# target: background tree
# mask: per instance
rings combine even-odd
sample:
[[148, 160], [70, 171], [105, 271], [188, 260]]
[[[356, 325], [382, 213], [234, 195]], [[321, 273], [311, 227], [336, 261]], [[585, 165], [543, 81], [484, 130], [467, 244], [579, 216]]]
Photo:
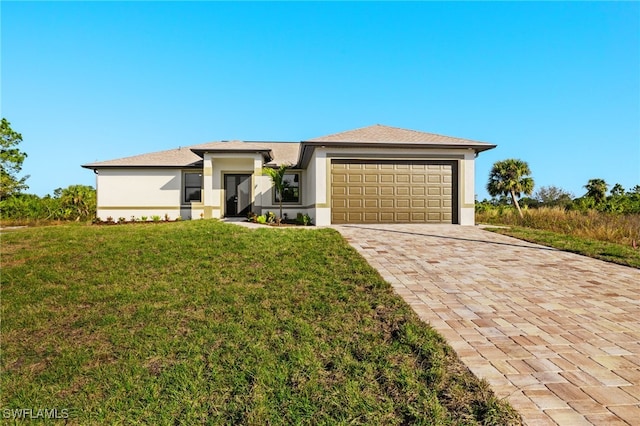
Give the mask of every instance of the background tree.
[[571, 203], [572, 199], [575, 198], [573, 194], [555, 186], [551, 185], [552, 186], [545, 186], [541, 187], [534, 193], [533, 198], [538, 201], [545, 206], [565, 206]]
[[288, 165], [284, 164], [277, 168], [278, 169], [266, 167], [262, 171], [270, 177], [273, 184], [276, 192], [276, 196], [279, 201], [279, 205], [280, 215], [278, 221], [279, 225], [281, 221], [283, 216], [283, 207], [282, 207], [284, 191], [288, 184], [285, 180], [285, 175], [289, 167]]
[[64, 189], [58, 188], [53, 194], [59, 194], [60, 203], [64, 219], [70, 219], [78, 221], [91, 219], [95, 217], [96, 209], [96, 191], [93, 187], [84, 185], [72, 185]]
[[23, 162], [28, 155], [20, 150], [16, 147], [22, 142], [22, 135], [14, 131], [6, 118], [2, 118], [0, 125], [0, 200], [4, 199], [29, 187], [24, 183], [29, 176], [25, 176], [19, 179], [17, 175], [21, 171]]
[[596, 205], [600, 204], [606, 199], [606, 195], [608, 184], [602, 179], [590, 179], [585, 187], [587, 190], [587, 194], [584, 196], [594, 199]]
[[617, 183], [612, 187], [612, 188], [610, 192], [612, 196], [623, 196], [625, 193], [624, 187], [621, 184]]
[[499, 161], [494, 164], [490, 172], [489, 180], [487, 186], [487, 190], [491, 196], [505, 195], [509, 195], [520, 216], [523, 217], [522, 211], [518, 203], [518, 199], [522, 193], [529, 195], [533, 193], [534, 183], [533, 178], [529, 177], [531, 171], [527, 163], [518, 159], [506, 159], [508, 160]]

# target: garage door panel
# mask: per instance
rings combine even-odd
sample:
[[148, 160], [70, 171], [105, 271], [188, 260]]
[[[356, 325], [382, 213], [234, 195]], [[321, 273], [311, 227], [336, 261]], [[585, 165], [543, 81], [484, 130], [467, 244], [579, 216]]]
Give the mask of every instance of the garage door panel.
[[391, 186], [381, 186], [379, 189], [380, 193], [379, 191], [380, 196], [394, 196], [395, 194], [395, 187]]
[[381, 217], [381, 213], [376, 211], [371, 211], [369, 212], [365, 212], [364, 217], [364, 222], [373, 223], [378, 223], [384, 220]]
[[395, 207], [399, 209], [410, 209], [411, 207], [411, 203], [409, 199], [396, 199]]
[[335, 173], [333, 174], [332, 175], [332, 184], [337, 184], [346, 183], [347, 181], [347, 175], [345, 174], [339, 173]]
[[365, 189], [361, 186], [349, 186], [346, 191], [349, 196], [359, 196], [363, 195], [364, 191], [362, 190]]
[[364, 195], [369, 196], [378, 196], [380, 193], [380, 188], [376, 186], [365, 186], [364, 189]]
[[428, 176], [427, 174], [427, 183], [431, 184], [435, 184], [438, 185], [442, 183], [443, 177], [440, 175], [429, 174]]
[[332, 220], [336, 223], [348, 223], [346, 213], [345, 211], [339, 211], [332, 209]]
[[410, 187], [406, 186], [399, 186], [397, 187], [396, 188], [395, 195], [398, 196], [403, 196], [405, 197], [410, 195], [411, 191], [410, 192]]
[[394, 209], [394, 199], [382, 199], [378, 201], [381, 203], [379, 204], [380, 208]]
[[331, 192], [332, 196], [336, 196], [341, 197], [347, 195], [347, 189], [346, 187], [333, 185], [332, 186]]
[[362, 209], [364, 205], [363, 199], [353, 197], [355, 198], [348, 198], [347, 201], [347, 205], [349, 209]]
[[411, 221], [414, 222], [425, 222], [426, 220], [426, 212], [422, 211], [412, 211], [411, 214]]
[[347, 207], [347, 200], [346, 198], [343, 198], [339, 199], [333, 199], [336, 201], [332, 203], [332, 207], [335, 209], [346, 209]]
[[427, 212], [427, 221], [430, 222], [436, 222], [440, 223], [442, 220], [442, 213], [438, 211], [439, 212]]
[[452, 223], [456, 218], [454, 210], [456, 206], [454, 194], [457, 194], [455, 165], [454, 161], [418, 161], [420, 162], [383, 160], [377, 161], [333, 160], [331, 170], [331, 191], [332, 223]]
[[397, 174], [395, 178], [395, 183], [398, 184], [402, 185], [410, 183], [411, 179], [410, 175], [402, 173], [403, 174]]

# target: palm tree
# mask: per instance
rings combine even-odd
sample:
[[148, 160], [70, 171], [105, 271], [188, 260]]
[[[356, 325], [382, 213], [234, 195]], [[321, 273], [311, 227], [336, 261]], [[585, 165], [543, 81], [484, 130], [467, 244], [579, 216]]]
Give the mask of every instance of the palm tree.
[[523, 193], [530, 196], [533, 191], [534, 185], [533, 178], [529, 177], [531, 171], [527, 163], [518, 159], [508, 159], [494, 163], [490, 173], [487, 189], [491, 196], [505, 195], [510, 195], [513, 203], [522, 219], [523, 214], [518, 202], [518, 197]]
[[588, 190], [586, 196], [594, 199], [596, 204], [599, 204], [604, 201], [606, 197], [606, 192], [609, 185], [602, 179], [590, 179], [584, 187]]
[[269, 176], [274, 186], [279, 203], [280, 215], [278, 221], [278, 226], [282, 220], [283, 214], [283, 209], [282, 205], [284, 192], [285, 189], [288, 185], [284, 178], [289, 166], [284, 164], [277, 168], [271, 168], [267, 167], [263, 168], [263, 172]]

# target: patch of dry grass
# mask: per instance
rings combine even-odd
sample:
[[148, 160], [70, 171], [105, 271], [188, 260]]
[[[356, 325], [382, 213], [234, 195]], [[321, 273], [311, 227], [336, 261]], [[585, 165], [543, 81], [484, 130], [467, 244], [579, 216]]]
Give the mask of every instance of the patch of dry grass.
[[524, 213], [524, 218], [520, 218], [515, 210], [511, 208], [496, 208], [476, 213], [476, 222], [489, 224], [517, 226], [551, 231], [575, 237], [614, 243], [626, 246], [632, 246], [633, 242], [640, 246], [640, 214], [626, 214], [628, 215], [606, 213], [590, 210], [585, 212], [577, 211], [567, 211], [562, 208], [544, 208], [526, 209]]

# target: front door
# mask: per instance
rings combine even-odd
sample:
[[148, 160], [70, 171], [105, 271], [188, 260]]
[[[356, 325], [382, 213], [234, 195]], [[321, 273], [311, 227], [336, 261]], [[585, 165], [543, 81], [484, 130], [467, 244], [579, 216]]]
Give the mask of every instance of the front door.
[[245, 216], [251, 211], [251, 175], [247, 174], [225, 174], [224, 177], [225, 203], [225, 217], [241, 216]]

